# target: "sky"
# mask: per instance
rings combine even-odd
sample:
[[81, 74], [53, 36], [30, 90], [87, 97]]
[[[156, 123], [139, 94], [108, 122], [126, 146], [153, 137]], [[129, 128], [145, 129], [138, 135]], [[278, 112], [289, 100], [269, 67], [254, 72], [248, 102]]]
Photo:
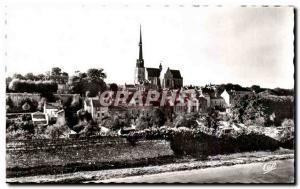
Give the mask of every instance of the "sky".
[[53, 67], [58, 67], [72, 75], [76, 70], [85, 71], [89, 68], [103, 68], [107, 76], [106, 83], [114, 82], [119, 84], [134, 83], [134, 70], [138, 56], [139, 26], [142, 25], [143, 47], [143, 54], [146, 67], [158, 67], [161, 62], [163, 69], [161, 77], [168, 68], [180, 70], [185, 85], [197, 85], [229, 83], [235, 83], [244, 86], [259, 85], [263, 87], [270, 87], [293, 88], [294, 84], [293, 73], [294, 75], [293, 59], [294, 55], [293, 44], [294, 39], [293, 34], [294, 21], [293, 8], [265, 7], [231, 7], [208, 7], [118, 6], [104, 6], [100, 4], [79, 4], [73, 3], [57, 4], [22, 4], [8, 4], [6, 8], [6, 19], [5, 32], [7, 36], [4, 44], [7, 55], [5, 59], [6, 72], [8, 76], [18, 73], [24, 74], [30, 72], [37, 74], [47, 72]]

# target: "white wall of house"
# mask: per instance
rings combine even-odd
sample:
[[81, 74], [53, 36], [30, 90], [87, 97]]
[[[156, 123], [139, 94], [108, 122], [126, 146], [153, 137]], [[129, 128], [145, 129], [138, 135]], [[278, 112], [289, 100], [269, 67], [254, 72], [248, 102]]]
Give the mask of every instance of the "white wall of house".
[[222, 94], [220, 96], [224, 99], [227, 106], [230, 106], [230, 96], [226, 90], [224, 90]]

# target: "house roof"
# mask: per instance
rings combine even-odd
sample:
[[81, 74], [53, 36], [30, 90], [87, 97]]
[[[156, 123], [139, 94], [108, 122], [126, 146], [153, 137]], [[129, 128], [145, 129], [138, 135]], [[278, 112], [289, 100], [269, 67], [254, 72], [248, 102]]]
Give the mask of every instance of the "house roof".
[[32, 113], [32, 119], [46, 119], [46, 115], [44, 113], [38, 112], [34, 112], [36, 113]]
[[125, 84], [125, 87], [128, 88], [135, 88], [135, 85], [131, 84]]
[[225, 90], [219, 91], [218, 97], [219, 96], [224, 92], [226, 91], [229, 95], [237, 94], [241, 94], [252, 93], [252, 91], [248, 89], [234, 90], [229, 90], [223, 89]]
[[180, 79], [182, 79], [181, 75], [179, 70], [171, 70], [170, 68], [170, 71], [173, 76], [173, 78]]
[[58, 109], [60, 106], [60, 104], [58, 103], [46, 103], [45, 106], [46, 109]]
[[218, 97], [213, 96], [212, 95], [211, 100], [214, 100], [223, 99], [223, 97], [217, 96]]
[[146, 68], [148, 76], [149, 77], [160, 77], [160, 71], [161, 73], [160, 69], [156, 68]]
[[92, 101], [94, 107], [101, 107], [100, 100], [96, 100], [92, 99], [91, 101]]

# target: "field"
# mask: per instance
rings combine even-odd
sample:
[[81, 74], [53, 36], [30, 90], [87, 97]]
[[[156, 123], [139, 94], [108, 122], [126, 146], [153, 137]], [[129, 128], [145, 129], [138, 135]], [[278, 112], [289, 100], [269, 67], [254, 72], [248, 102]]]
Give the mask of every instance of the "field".
[[154, 140], [140, 141], [133, 145], [124, 138], [116, 137], [101, 137], [103, 138], [91, 139], [76, 139], [38, 140], [29, 140], [7, 141], [7, 151], [6, 155], [7, 167], [7, 177], [13, 177], [46, 174], [53, 174], [91, 170], [107, 169], [115, 167], [129, 167], [168, 162], [172, 161], [174, 155], [172, 150], [171, 150], [169, 142], [162, 140]]

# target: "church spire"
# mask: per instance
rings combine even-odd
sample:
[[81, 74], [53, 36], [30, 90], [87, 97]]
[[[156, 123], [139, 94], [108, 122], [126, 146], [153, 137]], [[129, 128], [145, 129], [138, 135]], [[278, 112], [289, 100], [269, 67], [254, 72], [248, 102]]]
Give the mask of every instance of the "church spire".
[[142, 37], [141, 24], [140, 26], [140, 34], [139, 49], [139, 58], [137, 60], [137, 65], [135, 66], [143, 68], [144, 66], [143, 54], [142, 45]]
[[142, 45], [142, 37], [141, 24], [140, 27], [140, 36], [139, 49], [139, 60], [142, 60], [143, 58]]

